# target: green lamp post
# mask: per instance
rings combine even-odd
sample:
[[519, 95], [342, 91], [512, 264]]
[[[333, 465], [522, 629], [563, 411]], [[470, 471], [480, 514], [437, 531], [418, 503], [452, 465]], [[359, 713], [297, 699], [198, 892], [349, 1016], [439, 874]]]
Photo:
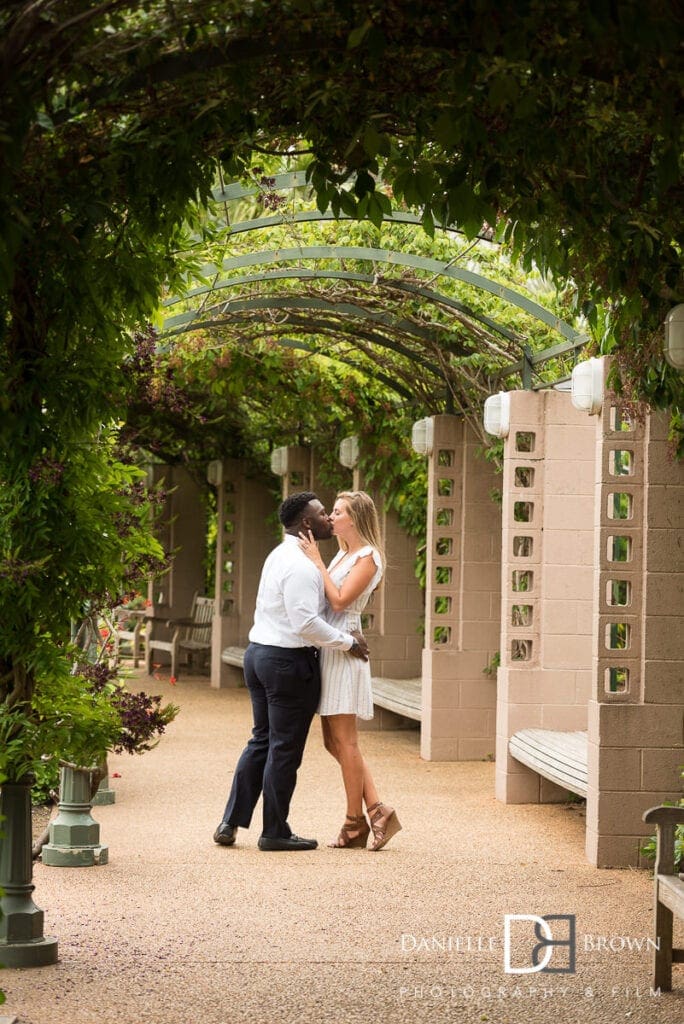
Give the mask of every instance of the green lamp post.
[[35, 887], [32, 883], [31, 828], [31, 777], [25, 777], [19, 781], [3, 783], [0, 792], [0, 815], [2, 819], [0, 838], [0, 888], [3, 892], [0, 902], [0, 964], [9, 967], [25, 967], [49, 965], [57, 962], [58, 948], [57, 939], [43, 936], [44, 914], [34, 903], [31, 895]]
[[91, 817], [91, 770], [63, 764], [60, 773], [60, 797], [58, 814], [49, 827], [49, 842], [42, 848], [42, 863], [49, 866], [81, 867], [107, 864], [109, 848], [100, 844], [100, 825]]

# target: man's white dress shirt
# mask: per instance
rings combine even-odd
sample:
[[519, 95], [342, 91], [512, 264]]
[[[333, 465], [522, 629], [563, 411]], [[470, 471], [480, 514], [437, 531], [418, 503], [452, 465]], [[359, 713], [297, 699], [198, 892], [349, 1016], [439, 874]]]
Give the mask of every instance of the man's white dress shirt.
[[256, 643], [286, 648], [298, 648], [310, 646], [338, 648], [349, 651], [355, 639], [349, 634], [329, 625], [322, 616], [325, 605], [325, 593], [322, 575], [316, 566], [304, 555], [295, 536], [286, 534], [282, 543], [269, 554], [263, 566], [257, 597], [254, 624], [249, 634], [249, 640]]

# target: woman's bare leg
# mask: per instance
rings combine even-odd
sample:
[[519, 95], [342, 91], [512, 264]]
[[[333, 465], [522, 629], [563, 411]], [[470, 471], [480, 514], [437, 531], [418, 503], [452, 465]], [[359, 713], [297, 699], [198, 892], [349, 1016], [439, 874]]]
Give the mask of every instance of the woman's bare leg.
[[[361, 779], [360, 796], [367, 808], [378, 802], [379, 798], [370, 770], [358, 747], [358, 733], [355, 715], [337, 715], [335, 716], [322, 716], [321, 721], [325, 748], [340, 764], [347, 796], [348, 814], [362, 814], [362, 805], [359, 799], [359, 774]], [[352, 802], [357, 806], [357, 810], [351, 810]], [[345, 776], [345, 762], [347, 766], [347, 776]], [[347, 778], [351, 784], [348, 789]]]

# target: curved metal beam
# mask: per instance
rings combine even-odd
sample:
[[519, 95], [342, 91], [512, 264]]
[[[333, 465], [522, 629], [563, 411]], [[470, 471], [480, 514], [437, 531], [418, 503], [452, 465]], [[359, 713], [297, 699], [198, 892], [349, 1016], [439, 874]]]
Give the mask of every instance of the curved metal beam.
[[[221, 316], [233, 311], [239, 312], [252, 309], [316, 309], [339, 315], [367, 319], [432, 344], [439, 344], [438, 336], [434, 330], [423, 328], [404, 318], [369, 310], [350, 302], [332, 302], [324, 298], [294, 295], [288, 296], [257, 296], [244, 299], [232, 299], [213, 305], [204, 311], [209, 314], [220, 311]], [[178, 314], [165, 322], [167, 333], [173, 333], [173, 328], [188, 326], [192, 321], [195, 312]], [[466, 351], [461, 351], [456, 354], [465, 355]]]
[[287, 172], [273, 176], [274, 186], [262, 185], [246, 186], [239, 182], [232, 182], [219, 188], [212, 190], [212, 197], [217, 203], [233, 201], [248, 197], [271, 188], [275, 190], [291, 189], [299, 187], [305, 187], [309, 185], [306, 179], [306, 171], [297, 171], [293, 172]]
[[292, 349], [301, 350], [333, 362], [338, 362], [348, 366], [356, 372], [376, 380], [384, 384], [388, 389], [393, 391], [402, 397], [410, 401], [414, 400], [414, 395], [400, 384], [396, 380], [377, 370], [371, 370], [365, 367], [360, 367], [351, 360], [338, 354], [332, 355], [314, 346], [308, 345], [304, 342], [288, 338], [276, 338], [276, 344]]
[[[324, 245], [253, 252], [224, 260], [219, 270], [227, 272], [244, 268], [297, 260], [332, 260], [349, 259], [409, 267], [413, 269], [426, 271], [438, 277], [447, 277], [491, 293], [520, 308], [534, 318], [544, 323], [570, 341], [579, 341], [582, 336], [571, 326], [537, 303], [505, 286], [474, 272], [451, 266], [447, 263], [418, 255], [361, 246], [334, 246]], [[219, 268], [213, 265], [206, 265], [201, 272], [206, 277], [217, 274]], [[206, 294], [212, 290], [210, 285], [195, 294]]]
[[[201, 286], [190, 290], [182, 297], [174, 296], [164, 300], [163, 306], [168, 307], [196, 296], [218, 291], [226, 288], [285, 279], [318, 280], [346, 280], [369, 284], [373, 284], [376, 280], [375, 275], [356, 273], [349, 271], [329, 271], [311, 270], [304, 268], [283, 268], [278, 270], [224, 279], [211, 287]], [[456, 311], [466, 317], [482, 324], [493, 332], [522, 347], [524, 340], [513, 331], [484, 314], [477, 313], [464, 304], [440, 292], [396, 278], [383, 278], [380, 283], [394, 290], [399, 290], [424, 299], [433, 304], [445, 306]]]
[[[307, 181], [305, 171], [286, 172], [272, 176], [266, 176], [268, 182], [273, 181], [272, 185], [265, 182], [252, 185], [244, 185], [239, 182], [233, 182], [212, 190], [212, 199], [217, 203], [238, 201], [258, 194], [311, 187]], [[412, 224], [418, 226], [422, 224], [421, 217], [404, 211], [393, 210], [391, 214], [384, 216], [383, 220], [393, 222]], [[461, 229], [436, 222], [435, 227], [440, 230], [456, 234], [465, 234]], [[323, 215], [316, 211], [310, 211], [316, 215], [310, 219], [352, 219], [343, 214], [336, 218], [332, 213]], [[481, 240], [492, 241], [484, 236], [477, 235]], [[237, 231], [237, 225], [231, 225], [231, 231]]]
[[[347, 332], [344, 316], [371, 320], [387, 327], [393, 326], [383, 314], [369, 315], [368, 311], [350, 304], [331, 305], [320, 300], [295, 297], [281, 301], [269, 300], [238, 300], [226, 303], [206, 311], [210, 318], [200, 321], [184, 321], [184, 317], [190, 317], [194, 314], [181, 314], [175, 318], [176, 324], [174, 328], [163, 333], [165, 337], [177, 336], [190, 330], [205, 329], [214, 326], [226, 326], [241, 318], [235, 314], [246, 313], [252, 310], [288, 309], [317, 310], [334, 314], [343, 313], [342, 325], [336, 324], [336, 330]], [[354, 327], [354, 333], [366, 337], [369, 341], [391, 350], [422, 366], [431, 373], [443, 380], [444, 376], [441, 368], [398, 342], [373, 332], [364, 331]], [[331, 329], [328, 320], [314, 321], [315, 325]], [[399, 333], [408, 333], [405, 327], [399, 325]], [[423, 340], [435, 341], [434, 339], [423, 337]], [[417, 337], [422, 337], [415, 331], [411, 331]], [[217, 316], [211, 317], [214, 312]]]
[[[276, 214], [238, 222], [230, 224], [230, 234], [237, 234], [277, 226], [284, 224], [344, 220], [358, 223], [357, 219], [341, 212], [336, 216], [331, 210], [322, 213], [318, 210], [303, 210], [288, 214]], [[403, 211], [395, 211], [390, 214], [383, 215], [383, 223], [397, 223], [421, 227], [421, 218], [414, 214]], [[463, 232], [435, 225], [442, 230], [462, 234]]]

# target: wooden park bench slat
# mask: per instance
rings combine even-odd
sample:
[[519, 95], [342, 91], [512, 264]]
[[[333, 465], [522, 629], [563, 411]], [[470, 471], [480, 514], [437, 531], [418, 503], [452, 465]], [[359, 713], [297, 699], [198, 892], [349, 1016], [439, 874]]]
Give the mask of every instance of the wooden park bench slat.
[[[126, 641], [130, 644], [131, 656], [133, 660], [134, 667], [137, 668], [141, 659], [144, 655], [145, 619], [147, 614], [145, 610], [127, 609], [119, 605], [113, 612], [113, 618], [116, 629], [117, 639], [117, 658], [122, 657], [121, 646], [121, 641]], [[131, 620], [133, 620], [133, 628], [128, 630], [125, 626]]]
[[672, 963], [684, 963], [684, 947], [673, 948], [673, 917], [684, 920], [684, 879], [675, 873], [674, 850], [676, 825], [684, 824], [684, 807], [657, 806], [648, 810], [643, 814], [643, 820], [656, 826], [656, 856], [654, 880], [654, 941], [653, 962], [653, 988], [671, 992], [672, 986]]
[[146, 663], [147, 672], [151, 675], [153, 660], [153, 652], [157, 650], [169, 653], [171, 657], [171, 676], [178, 678], [178, 669], [181, 653], [186, 651], [188, 667], [192, 665], [193, 655], [201, 655], [203, 659], [210, 655], [214, 599], [196, 594], [193, 599], [190, 617], [166, 620], [166, 625], [174, 631], [170, 640], [164, 640], [148, 636], [147, 640]]
[[245, 648], [237, 646], [228, 646], [223, 651], [221, 657], [222, 662], [242, 669], [244, 665], [244, 660]]
[[586, 732], [566, 732], [538, 729], [526, 729], [516, 733], [509, 739], [509, 751], [514, 758], [551, 781], [581, 796], [586, 797], [588, 786], [588, 753]]
[[421, 678], [401, 679], [401, 680], [382, 677], [372, 677], [373, 702], [378, 706], [417, 721], [421, 721], [421, 702], [422, 682]]

